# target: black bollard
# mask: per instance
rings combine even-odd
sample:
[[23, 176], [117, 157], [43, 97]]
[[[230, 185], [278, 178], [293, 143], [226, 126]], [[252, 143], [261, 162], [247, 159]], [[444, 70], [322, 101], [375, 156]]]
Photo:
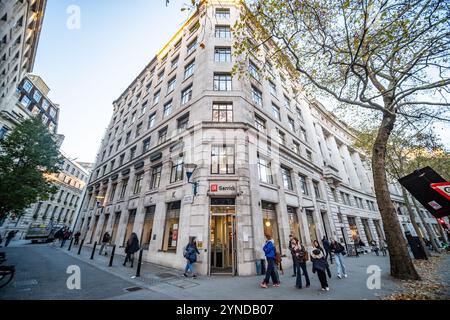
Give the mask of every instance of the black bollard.
[[84, 241], [86, 239], [82, 239], [81, 243], [79, 247], [78, 253], [76, 254], [80, 255], [82, 247], [83, 247]]
[[112, 267], [114, 257], [116, 245], [113, 245], [113, 248], [111, 254], [109, 265], [109, 267]]
[[72, 244], [74, 239], [72, 237], [71, 239], [68, 250], [69, 252], [71, 250]]
[[97, 241], [95, 241], [93, 249], [91, 255], [90, 260], [93, 260], [97, 244]]
[[141, 249], [139, 255], [138, 264], [136, 273], [136, 277], [140, 277], [141, 266], [142, 262], [143, 249]]

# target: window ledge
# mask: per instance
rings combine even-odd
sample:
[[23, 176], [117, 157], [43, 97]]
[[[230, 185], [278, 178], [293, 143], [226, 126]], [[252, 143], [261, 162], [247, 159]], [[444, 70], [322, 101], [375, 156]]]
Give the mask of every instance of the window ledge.
[[173, 189], [184, 185], [185, 184], [184, 181], [176, 181], [178, 182], [173, 182], [166, 186], [166, 190]]
[[186, 56], [184, 60], [186, 61], [187, 60], [196, 52], [198, 47], [195, 49], [190, 53], [188, 53], [190, 54]]

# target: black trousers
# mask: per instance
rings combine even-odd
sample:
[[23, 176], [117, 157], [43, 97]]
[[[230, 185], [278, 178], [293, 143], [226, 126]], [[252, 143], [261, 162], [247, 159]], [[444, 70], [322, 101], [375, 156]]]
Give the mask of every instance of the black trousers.
[[131, 261], [131, 267], [133, 267], [134, 258], [134, 254], [130, 253], [127, 253], [123, 265], [127, 265], [125, 264], [129, 261]]
[[327, 279], [327, 275], [326, 275], [325, 271], [316, 269], [316, 271], [318, 275], [319, 280], [321, 284], [321, 287], [325, 289], [327, 287], [328, 287]]
[[293, 267], [293, 271], [294, 277], [297, 273], [296, 262], [296, 258], [294, 254], [292, 254]]
[[332, 255], [330, 251], [331, 250], [326, 250], [325, 253], [326, 251], [326, 255], [325, 260], [329, 259], [327, 258], [330, 257], [330, 263], [333, 264], [333, 260]]
[[273, 259], [267, 258], [267, 268], [265, 278], [263, 282], [267, 284], [269, 283], [270, 278], [272, 278], [273, 285], [274, 284], [278, 283], [279, 280], [278, 280], [275, 268], [275, 260]]

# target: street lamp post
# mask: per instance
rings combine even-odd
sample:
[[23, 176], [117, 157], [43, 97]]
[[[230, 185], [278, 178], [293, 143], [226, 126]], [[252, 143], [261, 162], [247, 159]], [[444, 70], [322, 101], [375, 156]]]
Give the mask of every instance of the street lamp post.
[[190, 180], [193, 174], [197, 167], [197, 165], [195, 164], [184, 164], [184, 167], [185, 169], [188, 182], [189, 183], [193, 185], [193, 196], [195, 197], [197, 194], [198, 182], [191, 182]]

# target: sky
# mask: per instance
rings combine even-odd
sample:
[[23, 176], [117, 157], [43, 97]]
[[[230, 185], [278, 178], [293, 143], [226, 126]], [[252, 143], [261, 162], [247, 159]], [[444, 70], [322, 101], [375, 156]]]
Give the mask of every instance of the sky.
[[61, 149], [73, 160], [88, 162], [94, 162], [102, 138], [111, 118], [112, 112], [112, 104], [152, 59], [188, 18], [188, 11], [181, 12], [184, 0], [172, 0], [167, 8], [164, 0], [48, 0], [33, 73], [41, 76], [50, 88], [49, 99], [60, 105], [60, 112], [58, 133], [66, 136]]
[[[60, 113], [58, 133], [65, 135], [65, 140], [61, 148], [73, 161], [94, 162], [102, 138], [111, 118], [112, 112], [112, 104], [152, 59], [188, 18], [188, 11], [181, 11], [182, 5], [190, 0], [171, 0], [168, 6], [164, 0], [48, 0], [33, 73], [41, 76], [50, 88], [49, 98], [60, 106]], [[446, 145], [450, 147], [450, 125], [436, 127], [436, 131]]]

